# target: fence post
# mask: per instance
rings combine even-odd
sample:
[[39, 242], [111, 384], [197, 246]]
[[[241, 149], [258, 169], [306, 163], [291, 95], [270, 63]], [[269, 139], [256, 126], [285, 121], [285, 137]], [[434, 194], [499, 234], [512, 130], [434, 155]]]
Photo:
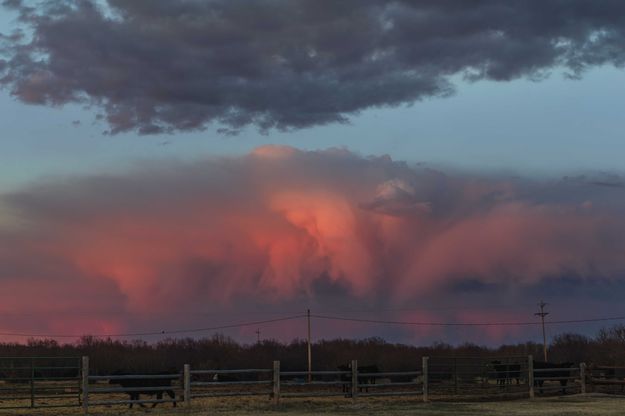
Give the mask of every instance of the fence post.
[[183, 371], [183, 379], [184, 399], [184, 403], [185, 407], [190, 407], [191, 401], [191, 381], [190, 364], [184, 364]]
[[428, 367], [429, 357], [425, 356], [423, 357], [422, 357], [423, 389], [423, 401], [426, 402], [428, 401]]
[[89, 356], [82, 356], [82, 369], [81, 373], [82, 379], [82, 406], [84, 415], [88, 415], [88, 401], [89, 379]]
[[533, 399], [535, 394], [534, 387], [534, 374], [533, 361], [533, 357], [532, 355], [528, 355], [528, 373], [529, 395], [529, 399]]
[[580, 371], [581, 389], [581, 394], [584, 395], [586, 394], [586, 365], [584, 362], [580, 363]]
[[35, 396], [34, 385], [35, 373], [34, 362], [34, 358], [31, 358], [30, 373], [30, 407], [33, 408], [35, 407]]
[[351, 391], [352, 395], [352, 401], [355, 401], [357, 397], [358, 393], [358, 364], [357, 360], [352, 360], [351, 362], [352, 376]]
[[280, 361], [273, 361], [273, 401], [274, 405], [278, 405], [280, 401]]
[[458, 386], [458, 374], [457, 357], [454, 357], [454, 367], [453, 371], [454, 387], [454, 392], [455, 396], [457, 394]]

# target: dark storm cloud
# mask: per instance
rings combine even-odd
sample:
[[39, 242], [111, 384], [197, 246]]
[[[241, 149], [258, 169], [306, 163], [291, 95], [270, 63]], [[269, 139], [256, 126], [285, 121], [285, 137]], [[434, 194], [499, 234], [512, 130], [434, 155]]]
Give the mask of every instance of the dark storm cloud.
[[301, 128], [323, 124], [348, 121], [349, 116], [367, 108], [410, 104], [429, 97], [452, 94], [451, 76], [460, 75], [470, 80], [486, 79], [504, 81], [523, 77], [541, 80], [555, 67], [566, 67], [570, 76], [580, 76], [586, 68], [604, 64], [623, 65], [625, 54], [625, 2], [614, 0], [473, 1], [461, 0], [414, 1], [244, 0], [182, 1], [156, 0], [109, 0], [107, 6], [89, 1], [66, 0], [35, 5], [12, 0], [4, 5], [19, 12], [20, 23], [33, 35], [30, 41], [21, 41], [19, 36], [2, 38], [5, 59], [0, 61], [0, 81], [14, 96], [27, 103], [51, 105], [79, 102], [102, 107], [112, 133], [134, 130], [144, 134], [202, 129], [211, 122], [231, 133], [249, 124], [264, 130]]

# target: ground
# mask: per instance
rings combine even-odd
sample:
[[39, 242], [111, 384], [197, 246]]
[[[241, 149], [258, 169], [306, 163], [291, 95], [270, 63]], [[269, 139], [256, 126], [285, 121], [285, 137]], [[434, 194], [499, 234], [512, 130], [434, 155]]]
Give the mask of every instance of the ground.
[[[589, 397], [567, 396], [559, 398], [543, 398], [532, 400], [517, 400], [493, 402], [440, 402], [422, 403], [418, 399], [406, 400], [392, 398], [382, 399], [361, 399], [353, 405], [349, 400], [327, 399], [295, 399], [285, 400], [279, 407], [274, 407], [265, 399], [214, 399], [195, 404], [188, 412], [181, 406], [176, 409], [166, 406], [160, 405], [154, 409], [134, 409], [130, 410], [123, 406], [93, 408], [89, 414], [95, 416], [129, 415], [181, 416], [220, 415], [225, 416], [244, 415], [273, 415], [277, 416], [324, 415], [371, 415], [404, 416], [410, 415], [429, 416], [493, 415], [522, 416], [607, 415], [625, 415], [625, 398], [594, 395]], [[81, 415], [82, 411], [78, 407], [68, 409], [48, 409], [0, 411], [0, 414], [50, 416]]]

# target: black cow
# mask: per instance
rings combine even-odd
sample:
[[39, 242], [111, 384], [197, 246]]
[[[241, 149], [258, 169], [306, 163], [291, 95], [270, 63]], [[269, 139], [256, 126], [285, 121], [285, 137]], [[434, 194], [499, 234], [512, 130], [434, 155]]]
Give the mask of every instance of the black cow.
[[[379, 368], [375, 365], [369, 365], [367, 366], [358, 366], [358, 384], [375, 384], [376, 380], [376, 376], [371, 373], [379, 373]], [[346, 394], [350, 392], [350, 386], [352, 378], [351, 374], [343, 374], [340, 378], [343, 382], [342, 387], [342, 391]], [[340, 365], [337, 367], [339, 371], [352, 372], [351, 363], [347, 365]], [[368, 393], [368, 388], [365, 386], [364, 391]], [[359, 391], [363, 391], [363, 387], [359, 387]], [[369, 374], [361, 376], [362, 373]]]
[[[156, 400], [162, 400], [164, 392], [173, 400], [173, 407], [177, 406], [175, 392], [173, 389], [160, 390], [163, 387], [171, 387], [174, 378], [142, 378], [140, 375], [132, 378], [116, 379], [110, 379], [108, 384], [116, 384], [121, 386], [124, 388], [141, 388], [141, 390], [130, 391], [126, 392], [129, 396], [131, 401], [135, 401], [139, 400], [141, 394], [152, 396], [156, 396]], [[113, 375], [128, 375], [127, 373], [121, 372], [117, 372]], [[129, 403], [129, 408], [133, 408], [133, 403]], [[140, 407], [145, 407], [144, 403], [139, 403]], [[155, 407], [159, 403], [153, 403], [151, 407]], [[160, 388], [153, 390], [151, 388]]]
[[341, 374], [340, 376], [340, 380], [342, 383], [342, 392], [345, 393], [346, 397], [350, 390], [349, 391], [349, 386], [351, 382], [351, 365], [340, 365], [336, 367], [339, 371], [346, 372], [350, 372], [350, 374]]
[[497, 385], [504, 387], [507, 384], [512, 384], [512, 379], [515, 379], [517, 385], [520, 384], [520, 380], [521, 364], [516, 364], [506, 363], [504, 364], [497, 360], [493, 360], [491, 364], [495, 370], [496, 373]]
[[[376, 377], [375, 373], [380, 373], [379, 368], [375, 365], [370, 365], [366, 366], [358, 366], [358, 384], [376, 384]], [[363, 376], [359, 375], [363, 373], [370, 375]], [[365, 391], [368, 392], [368, 387], [365, 387]], [[362, 391], [362, 388], [359, 390]]]
[[[534, 375], [534, 386], [538, 386], [541, 394], [543, 393], [543, 385], [545, 381], [551, 380], [560, 382], [562, 394], [566, 394], [566, 387], [574, 369], [573, 367], [574, 363], [567, 362], [565, 363], [551, 363], [549, 362], [533, 361]], [[570, 371], [563, 371], [559, 369], [570, 369]], [[551, 371], [537, 371], [535, 370], [553, 370]]]

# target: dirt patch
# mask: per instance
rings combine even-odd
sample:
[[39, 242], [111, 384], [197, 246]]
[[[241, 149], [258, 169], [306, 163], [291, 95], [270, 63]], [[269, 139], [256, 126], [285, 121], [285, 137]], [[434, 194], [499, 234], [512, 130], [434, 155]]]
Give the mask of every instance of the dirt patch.
[[[310, 415], [368, 415], [405, 416], [418, 414], [425, 416], [491, 415], [522, 416], [534, 416], [538, 414], [542, 416], [587, 415], [622, 415], [625, 404], [625, 398], [615, 397], [598, 397], [593, 395], [589, 397], [575, 396], [568, 396], [560, 398], [551, 398], [495, 402], [438, 402], [424, 403], [417, 399], [376, 398], [362, 399], [355, 403], [347, 399], [295, 399], [285, 400], [277, 407], [265, 398], [230, 398], [197, 400], [189, 410], [182, 405], [175, 409], [168, 405], [161, 404], [155, 408], [143, 408], [128, 409], [124, 406], [96, 407], [89, 411], [92, 416], [132, 415], [181, 416], [197, 416], [211, 414], [226, 416], [243, 415], [305, 416]], [[37, 409], [34, 414], [32, 409], [0, 411], [0, 414], [51, 416], [69, 416], [82, 414], [81, 408], [67, 409]]]

